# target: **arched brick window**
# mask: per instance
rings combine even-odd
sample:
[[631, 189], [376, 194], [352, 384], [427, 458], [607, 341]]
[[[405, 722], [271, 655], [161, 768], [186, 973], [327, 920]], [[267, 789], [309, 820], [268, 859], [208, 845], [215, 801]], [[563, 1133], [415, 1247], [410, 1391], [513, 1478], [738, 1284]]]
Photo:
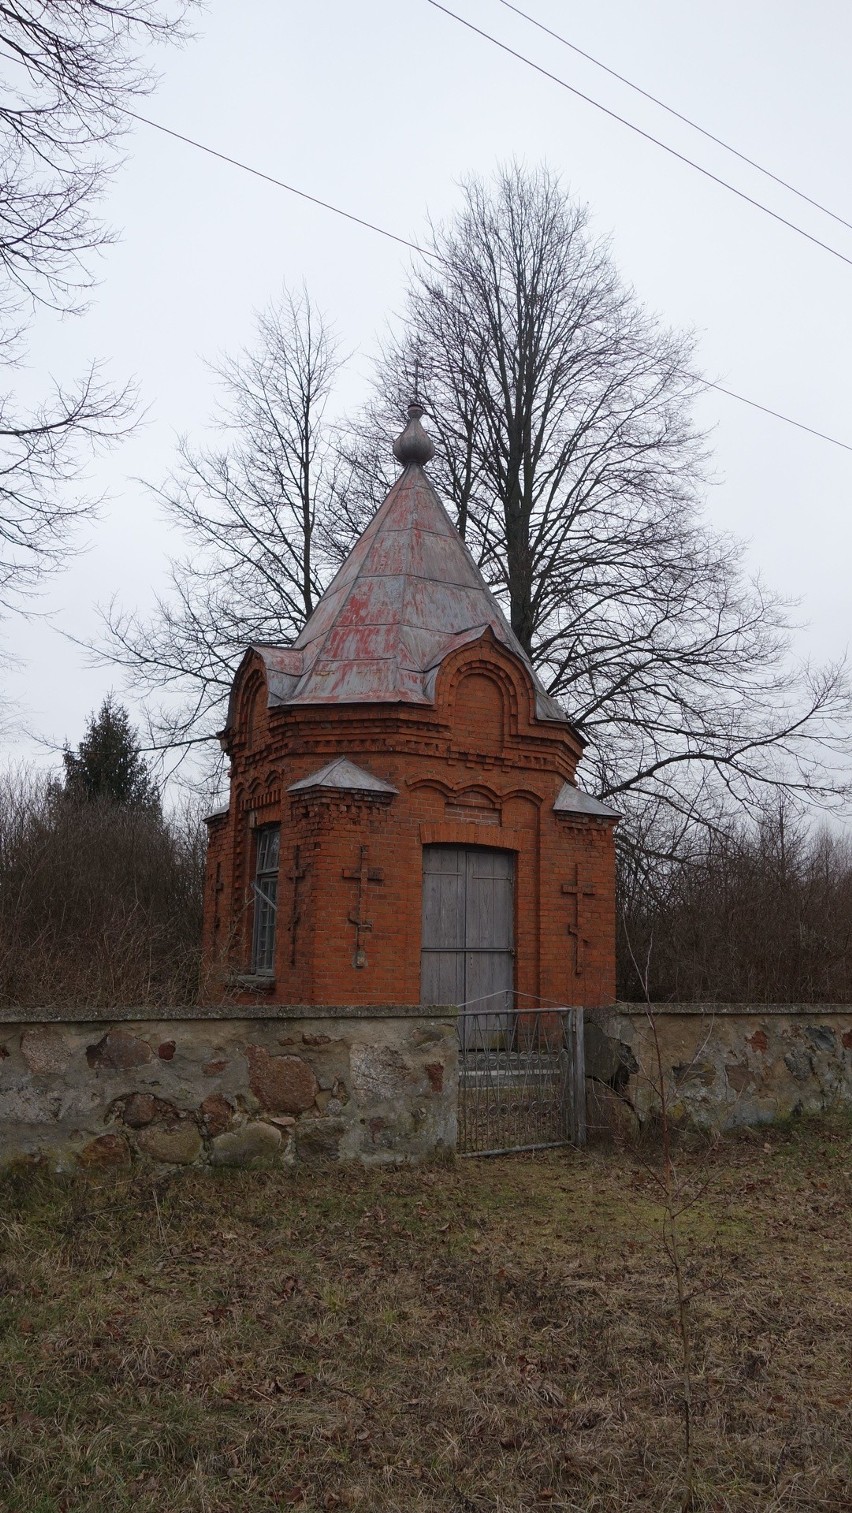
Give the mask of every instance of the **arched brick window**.
[[256, 832], [256, 855], [254, 885], [254, 907], [252, 969], [257, 975], [268, 976], [274, 975], [278, 879], [280, 844], [280, 827], [277, 823], [259, 827]]

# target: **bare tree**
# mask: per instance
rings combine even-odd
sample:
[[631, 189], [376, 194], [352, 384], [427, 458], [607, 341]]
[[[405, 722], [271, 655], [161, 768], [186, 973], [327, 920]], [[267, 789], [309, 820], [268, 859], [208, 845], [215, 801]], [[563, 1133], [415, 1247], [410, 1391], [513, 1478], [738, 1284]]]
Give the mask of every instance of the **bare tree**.
[[[628, 847], [619, 858], [620, 938], [619, 993], [625, 998], [710, 1002], [847, 1002], [852, 992], [852, 847], [848, 837], [825, 827], [808, 826], [783, 794], [755, 823], [729, 816], [709, 831], [693, 835], [680, 854], [666, 855], [668, 839], [660, 846], [651, 825], [644, 849]], [[635, 951], [648, 968], [637, 969]]]
[[790, 653], [790, 605], [746, 577], [740, 543], [711, 529], [702, 513], [707, 450], [692, 413], [701, 390], [691, 338], [664, 329], [620, 280], [607, 246], [590, 235], [587, 215], [547, 169], [500, 171], [494, 183], [467, 182], [461, 211], [448, 227], [432, 227], [430, 258], [412, 270], [406, 317], [379, 362], [374, 401], [335, 447], [321, 424], [335, 370], [335, 354], [305, 299], [262, 324], [259, 351], [225, 367], [226, 422], [236, 438], [229, 451], [199, 454], [184, 444], [182, 469], [161, 496], [193, 545], [194, 557], [175, 566], [173, 590], [150, 625], [113, 613], [109, 653], [154, 688], [191, 690], [191, 701], [157, 727], [164, 744], [203, 739], [218, 721], [237, 659], [249, 639], [290, 640], [312, 608], [324, 565], [340, 561], [392, 480], [391, 440], [414, 390], [424, 399], [438, 450], [432, 474], [519, 637], [549, 685], [590, 740], [585, 781], [632, 813], [665, 807], [673, 841], [698, 819], [713, 822], [732, 804], [760, 812], [768, 787], [826, 801], [836, 796], [850, 704], [843, 666], [795, 668]]
[[321, 524], [337, 488], [337, 458], [324, 417], [340, 362], [336, 338], [304, 290], [296, 296], [285, 289], [281, 298], [258, 317], [255, 346], [210, 366], [221, 382], [222, 401], [214, 422], [228, 444], [200, 449], [181, 439], [177, 472], [155, 493], [191, 550], [171, 565], [171, 591], [159, 599], [154, 615], [147, 620], [113, 605], [106, 614], [108, 659], [123, 666], [152, 693], [168, 695], [152, 716], [154, 740], [160, 746], [179, 746], [208, 738], [218, 728], [237, 663], [250, 641], [286, 643], [293, 639], [311, 612], [322, 587]]
[[[12, 0], [0, 5], [0, 67], [3, 85], [0, 109], [0, 368], [10, 375], [23, 357], [28, 323], [37, 307], [79, 313], [93, 281], [93, 256], [111, 237], [95, 213], [95, 203], [117, 164], [130, 102], [151, 90], [155, 81], [143, 55], [150, 41], [181, 39], [189, 0], [43, 0], [30, 4]], [[54, 383], [51, 393], [28, 414], [11, 392], [11, 380], [0, 386], [0, 607], [18, 606], [69, 551], [69, 529], [95, 506], [79, 484], [92, 447], [125, 434], [132, 409], [132, 392], [110, 388], [95, 365], [73, 386]]]
[[131, 387], [116, 392], [94, 366], [73, 389], [56, 384], [52, 397], [27, 415], [16, 408], [13, 395], [0, 392], [0, 607], [7, 610], [21, 607], [28, 596], [37, 591], [46, 574], [62, 566], [70, 551], [69, 533], [77, 522], [91, 514], [97, 503], [81, 486], [81, 475], [91, 451], [124, 435], [132, 421], [133, 395]]
[[369, 477], [369, 454], [384, 459], [403, 404], [418, 384], [439, 452], [432, 470], [461, 532], [505, 606], [520, 642], [592, 744], [585, 771], [602, 795], [621, 800], [663, 801], [681, 815], [717, 809], [720, 797], [759, 808], [767, 784], [826, 799], [836, 791], [835, 758], [848, 728], [849, 699], [842, 666], [795, 669], [789, 655], [789, 605], [744, 575], [742, 546], [710, 528], [701, 512], [707, 450], [692, 413], [700, 388], [692, 339], [663, 329], [618, 277], [607, 245], [590, 235], [587, 213], [545, 167], [531, 173], [517, 166], [499, 171], [494, 182], [467, 181], [461, 211], [447, 227], [432, 227], [429, 258], [413, 269], [403, 330], [384, 349], [369, 417], [370, 440], [352, 448], [352, 481], [370, 503], [386, 480]]

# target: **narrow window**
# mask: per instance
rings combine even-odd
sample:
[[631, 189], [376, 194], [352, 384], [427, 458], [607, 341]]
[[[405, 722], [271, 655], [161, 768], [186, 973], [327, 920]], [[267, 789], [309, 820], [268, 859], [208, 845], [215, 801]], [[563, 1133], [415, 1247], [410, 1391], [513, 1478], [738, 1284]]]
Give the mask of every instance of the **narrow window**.
[[254, 888], [254, 918], [252, 968], [256, 974], [271, 975], [274, 971], [275, 932], [280, 841], [280, 826], [268, 825], [257, 829], [256, 869]]

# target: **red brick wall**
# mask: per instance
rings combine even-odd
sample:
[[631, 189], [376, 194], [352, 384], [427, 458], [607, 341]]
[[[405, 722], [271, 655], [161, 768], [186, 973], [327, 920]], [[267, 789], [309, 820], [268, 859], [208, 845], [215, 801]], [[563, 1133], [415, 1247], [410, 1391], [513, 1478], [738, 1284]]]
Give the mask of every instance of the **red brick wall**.
[[[229, 815], [211, 822], [205, 914], [206, 998], [220, 996], [228, 984], [241, 1003], [256, 999], [259, 989], [237, 981], [250, 967], [255, 824], [281, 823], [275, 975], [262, 993], [286, 1004], [419, 1002], [422, 846], [434, 842], [498, 846], [516, 853], [516, 986], [520, 1003], [608, 1004], [615, 995], [615, 879], [612, 822], [556, 816], [552, 806], [564, 781], [574, 776], [581, 747], [570, 727], [535, 720], [533, 687], [524, 667], [489, 634], [446, 659], [437, 678], [434, 706], [317, 706], [267, 710], [257, 696], [259, 657], [243, 667], [235, 724], [225, 737], [232, 764]], [[336, 792], [287, 793], [289, 786], [342, 754], [399, 790], [391, 799]], [[366, 864], [383, 878], [368, 882], [363, 915], [373, 926], [360, 937], [365, 961], [355, 964], [359, 882], [342, 874], [359, 870], [361, 847], [367, 847]], [[578, 896], [562, 890], [579, 882], [579, 957], [577, 950]], [[294, 897], [294, 861], [297, 851], [301, 877]]]

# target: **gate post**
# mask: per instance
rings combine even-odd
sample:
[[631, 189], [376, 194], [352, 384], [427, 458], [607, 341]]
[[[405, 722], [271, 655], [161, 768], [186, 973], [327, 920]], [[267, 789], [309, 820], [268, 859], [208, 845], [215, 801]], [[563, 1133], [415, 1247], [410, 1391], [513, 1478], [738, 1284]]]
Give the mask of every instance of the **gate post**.
[[585, 1076], [584, 1027], [584, 1007], [571, 1008], [569, 1015], [569, 1033], [572, 1118], [571, 1139], [573, 1144], [578, 1147], [585, 1146], [587, 1139]]

